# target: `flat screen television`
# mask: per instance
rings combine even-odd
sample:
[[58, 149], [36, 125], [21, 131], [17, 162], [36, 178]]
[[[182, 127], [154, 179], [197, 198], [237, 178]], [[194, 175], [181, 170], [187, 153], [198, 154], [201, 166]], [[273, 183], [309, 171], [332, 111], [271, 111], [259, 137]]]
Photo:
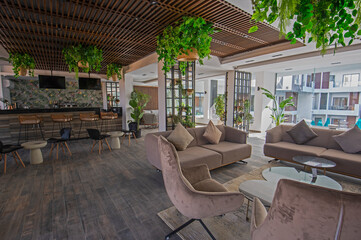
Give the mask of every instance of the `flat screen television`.
[[66, 77], [60, 76], [55, 76], [39, 75], [39, 88], [58, 89], [66, 89], [65, 78]]
[[101, 80], [98, 78], [79, 78], [79, 89], [99, 90], [101, 90]]

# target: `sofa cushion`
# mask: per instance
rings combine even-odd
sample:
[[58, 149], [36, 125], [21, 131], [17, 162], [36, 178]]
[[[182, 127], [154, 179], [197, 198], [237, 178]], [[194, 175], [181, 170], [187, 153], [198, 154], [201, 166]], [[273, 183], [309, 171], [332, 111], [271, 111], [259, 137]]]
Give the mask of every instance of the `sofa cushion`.
[[182, 125], [183, 124], [177, 124], [176, 128], [173, 130], [167, 138], [167, 140], [173, 144], [176, 148], [178, 151], [182, 151], [186, 149], [188, 145], [192, 142], [194, 138], [193, 137]]
[[195, 147], [190, 147], [186, 149], [183, 151], [179, 151], [178, 154], [181, 165], [181, 166], [186, 167], [191, 167], [202, 164], [206, 164], [210, 170], [218, 167], [221, 165], [222, 161], [222, 155], [214, 151], [209, 150], [198, 146]]
[[328, 159], [335, 162], [337, 166], [329, 170], [333, 170], [361, 177], [361, 154], [352, 154], [346, 153], [340, 150], [329, 149], [325, 151], [319, 156]]
[[234, 162], [250, 157], [251, 153], [251, 145], [247, 144], [232, 143], [232, 142], [223, 141], [216, 145], [211, 144], [201, 145], [201, 147], [220, 153], [222, 156], [222, 165], [228, 164]]
[[359, 127], [358, 126], [354, 126], [353, 128], [339, 135], [333, 136], [335, 140], [341, 147], [344, 152], [354, 154], [352, 153], [357, 153], [361, 151], [361, 131]]
[[284, 142], [278, 142], [276, 143], [266, 143], [264, 146], [264, 153], [265, 155], [270, 157], [274, 157], [281, 160], [291, 160], [295, 156], [301, 155], [310, 156], [318, 156], [323, 152], [327, 149], [326, 148], [314, 146], [304, 145], [300, 145], [292, 143]]
[[[209, 144], [208, 140], [203, 136], [205, 132], [206, 128], [207, 127], [198, 127], [200, 128], [195, 128], [191, 129], [194, 131], [196, 137], [197, 143], [198, 146], [206, 144]], [[225, 139], [225, 129], [223, 125], [216, 125], [216, 126], [222, 133], [220, 140], [220, 141], [224, 141]]]
[[211, 192], [228, 192], [228, 191], [223, 185], [216, 181], [212, 179], [206, 179], [192, 185], [194, 189], [198, 191]]
[[314, 138], [318, 136], [307, 124], [304, 119], [294, 126], [289, 130], [287, 132], [292, 138], [296, 144], [303, 144]]
[[220, 140], [222, 133], [213, 123], [214, 122], [210, 121], [209, 122], [207, 126], [203, 135], [208, 141], [209, 143], [214, 144], [218, 144]]

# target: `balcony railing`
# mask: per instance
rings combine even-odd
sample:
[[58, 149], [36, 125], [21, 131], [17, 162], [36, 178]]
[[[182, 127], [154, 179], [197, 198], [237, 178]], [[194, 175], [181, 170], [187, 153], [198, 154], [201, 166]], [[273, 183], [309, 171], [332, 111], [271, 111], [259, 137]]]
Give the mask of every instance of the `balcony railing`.
[[330, 105], [329, 108], [329, 110], [350, 110], [352, 111], [356, 108], [353, 106], [344, 106], [334, 105]]

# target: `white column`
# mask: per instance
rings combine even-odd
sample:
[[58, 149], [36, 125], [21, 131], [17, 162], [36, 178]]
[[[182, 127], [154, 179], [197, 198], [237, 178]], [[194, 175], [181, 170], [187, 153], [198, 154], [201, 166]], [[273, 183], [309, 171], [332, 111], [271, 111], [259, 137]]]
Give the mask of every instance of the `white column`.
[[263, 132], [273, 127], [272, 120], [270, 116], [271, 112], [272, 111], [265, 106], [273, 107], [273, 102], [262, 94], [263, 90], [257, 88], [263, 88], [267, 89], [273, 93], [275, 92], [275, 87], [276, 77], [275, 73], [265, 72], [256, 72], [255, 75], [256, 83], [256, 87], [254, 103], [254, 123], [250, 126], [250, 130], [258, 131]]
[[166, 129], [166, 110], [165, 108], [166, 104], [165, 89], [165, 75], [162, 69], [163, 65], [163, 63], [162, 62], [158, 62], [158, 70], [157, 68], [158, 74], [158, 115], [159, 127], [159, 131], [165, 131]]
[[204, 96], [204, 103], [203, 101], [204, 107], [204, 123], [208, 123], [212, 116], [210, 116], [210, 84], [210, 80], [208, 79], [207, 78], [204, 82], [204, 91], [207, 93]]
[[226, 125], [229, 126], [233, 127], [233, 115], [234, 97], [234, 87], [235, 81], [234, 83], [235, 77], [235, 72], [234, 70], [232, 71], [228, 71], [227, 82], [228, 86], [227, 87], [227, 118]]
[[130, 107], [129, 103], [130, 95], [133, 90], [133, 78], [130, 74], [126, 74], [122, 73], [122, 78], [119, 82], [120, 98], [120, 105], [122, 108], [122, 128], [124, 129], [128, 129], [128, 126], [127, 121], [132, 119], [130, 116]]

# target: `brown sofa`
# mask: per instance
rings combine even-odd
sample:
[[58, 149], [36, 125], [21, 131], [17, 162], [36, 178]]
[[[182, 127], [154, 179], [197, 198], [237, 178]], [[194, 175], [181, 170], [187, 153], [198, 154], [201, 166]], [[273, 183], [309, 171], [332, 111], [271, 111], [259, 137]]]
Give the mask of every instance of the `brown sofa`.
[[[192, 135], [194, 139], [188, 146], [186, 150], [182, 151], [178, 151], [180, 162], [183, 167], [191, 167], [196, 165], [205, 164], [207, 165], [209, 169], [213, 169], [239, 161], [251, 157], [251, 145], [246, 143], [247, 137], [247, 133], [228, 126], [218, 125], [217, 127], [222, 133], [219, 144], [209, 144], [208, 140], [203, 137], [206, 127], [194, 128], [186, 129]], [[152, 165], [161, 170], [160, 158], [158, 148], [158, 136], [168, 137], [171, 131], [167, 131], [165, 132], [150, 133], [145, 136], [145, 142], [146, 152], [148, 160]]]
[[[264, 146], [264, 155], [278, 159], [293, 162], [292, 158], [297, 155], [318, 156], [334, 161], [337, 166], [329, 170], [332, 171], [361, 178], [361, 153], [354, 154], [345, 153], [334, 139], [332, 136], [341, 134], [345, 131], [339, 130], [334, 130], [323, 128], [311, 128], [318, 136], [302, 145], [296, 144], [286, 131], [290, 130], [294, 125], [281, 125], [267, 131], [266, 138], [266, 142]], [[360, 144], [359, 142], [354, 144]]]

